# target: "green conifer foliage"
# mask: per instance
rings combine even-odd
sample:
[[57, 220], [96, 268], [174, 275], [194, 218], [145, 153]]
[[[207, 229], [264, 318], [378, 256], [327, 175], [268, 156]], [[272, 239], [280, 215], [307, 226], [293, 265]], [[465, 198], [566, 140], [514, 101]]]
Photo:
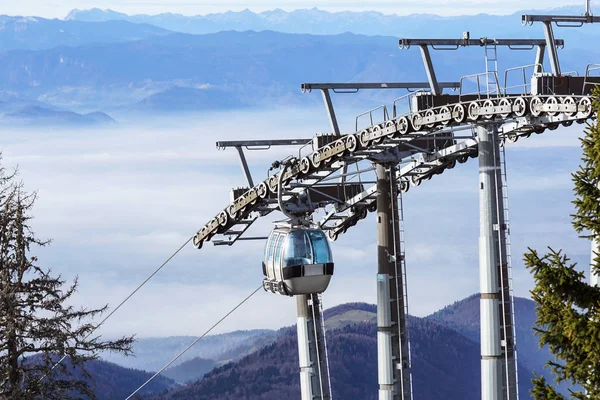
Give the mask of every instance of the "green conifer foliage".
[[[532, 298], [536, 303], [537, 321], [536, 334], [539, 338], [540, 346], [548, 345], [556, 360], [549, 360], [547, 365], [553, 373], [557, 382], [567, 381], [580, 386], [584, 391], [571, 391], [569, 399], [600, 400], [600, 288], [590, 286], [587, 282], [585, 274], [577, 270], [566, 255], [550, 248], [547, 254], [540, 256], [536, 250], [530, 249], [524, 256], [525, 265], [533, 273], [535, 285], [531, 292]], [[582, 141], [582, 166], [572, 176], [574, 184], [576, 214], [572, 215], [574, 229], [586, 239], [590, 240], [600, 239], [600, 127], [597, 120], [586, 127]], [[556, 392], [555, 388], [542, 377], [537, 376], [535, 380], [532, 395], [535, 400], [566, 400], [565, 396]], [[600, 273], [600, 255], [594, 254], [592, 269]], [[598, 112], [600, 105], [598, 98], [600, 91], [594, 91], [594, 109]]]

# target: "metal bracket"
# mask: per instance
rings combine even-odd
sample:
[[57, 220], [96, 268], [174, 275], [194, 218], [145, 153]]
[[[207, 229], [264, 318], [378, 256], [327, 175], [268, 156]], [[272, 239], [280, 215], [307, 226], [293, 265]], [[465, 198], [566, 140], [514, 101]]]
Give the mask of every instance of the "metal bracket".
[[437, 79], [428, 48], [426, 45], [419, 45], [420, 48], [424, 65], [425, 67], [432, 94], [437, 95], [442, 94], [438, 84]]
[[[423, 89], [430, 88], [430, 84], [427, 82], [382, 82], [376, 83], [370, 82], [372, 83], [303, 83], [301, 86], [301, 91], [310, 93], [314, 89], [324, 90], [325, 89], [330, 89], [334, 91], [334, 93], [355, 93], [363, 89], [369, 90], [378, 89]], [[460, 84], [459, 82], [439, 82], [439, 88], [458, 89]], [[346, 90], [349, 92], [341, 92], [335, 90]]]
[[551, 47], [556, 54], [556, 46], [564, 46], [564, 40], [558, 40], [553, 37], [544, 39], [499, 39], [489, 38], [471, 39], [469, 32], [465, 32], [462, 39], [413, 39], [405, 38], [399, 39], [399, 45], [400, 49], [409, 49], [412, 45], [419, 46], [421, 51], [424, 65], [428, 78], [431, 89], [433, 95], [441, 94], [441, 87], [437, 85], [437, 80], [435, 72], [428, 49], [430, 47], [435, 50], [456, 50], [461, 47], [476, 46], [482, 47], [491, 46], [505, 46], [511, 49], [516, 50], [531, 49], [535, 46], [544, 46], [548, 43], [555, 43], [555, 46], [548, 46], [550, 52]]
[[246, 178], [250, 187], [254, 187], [254, 182], [243, 150], [244, 146], [248, 150], [265, 150], [270, 149], [271, 146], [280, 146], [303, 145], [311, 142], [312, 138], [310, 139], [290, 139], [268, 140], [229, 141], [222, 141], [216, 142], [217, 149], [224, 149], [228, 147], [235, 147], [239, 154], [242, 171]]
[[[550, 60], [551, 67], [552, 71], [555, 76], [560, 76], [561, 72], [560, 71], [560, 66], [557, 51], [555, 46], [549, 45], [548, 44], [547, 48]], [[554, 35], [552, 26], [550, 21], [544, 21], [543, 24], [544, 32], [546, 39], [547, 43], [552, 43], [554, 39]]]
[[600, 22], [600, 17], [590, 15], [589, 0], [586, 2], [586, 11], [585, 15], [581, 16], [551, 15], [522, 15], [522, 25], [531, 25], [535, 22], [542, 22], [549, 56], [553, 74], [560, 77], [561, 73], [556, 47], [551, 44], [555, 43], [564, 47], [564, 43], [561, 45], [554, 38], [552, 23], [559, 27], [580, 27], [586, 23], [595, 23]]
[[329, 117], [332, 130], [335, 135], [340, 136], [340, 131], [335, 112], [329, 91], [330, 90], [326, 88], [321, 89], [325, 107]]

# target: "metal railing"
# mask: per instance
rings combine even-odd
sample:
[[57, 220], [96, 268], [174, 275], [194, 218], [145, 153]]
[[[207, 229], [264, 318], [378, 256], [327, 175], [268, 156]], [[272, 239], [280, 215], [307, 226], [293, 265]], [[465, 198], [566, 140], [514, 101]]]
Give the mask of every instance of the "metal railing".
[[567, 76], [578, 77], [580, 76], [578, 71], [570, 71], [566, 72], [561, 72], [562, 77], [563, 76]]
[[592, 63], [591, 63], [586, 66], [586, 70], [584, 80], [582, 91], [582, 95], [586, 93], [586, 87], [589, 85], [593, 86], [597, 86], [600, 85], [600, 83], [598, 82], [592, 82], [588, 81], [588, 78], [595, 77], [600, 77], [600, 74], [593, 76], [589, 74], [595, 71], [600, 71], [600, 64]]
[[421, 89], [408, 93], [394, 100], [392, 106], [393, 117], [394, 119], [403, 114], [398, 112], [398, 104], [403, 102], [406, 99], [408, 107], [408, 114], [413, 113], [413, 103], [412, 101], [413, 97], [420, 93], [431, 93], [429, 89]]
[[[459, 98], [462, 102], [462, 96], [477, 95], [479, 100], [484, 96], [488, 99], [493, 95], [496, 97], [502, 96], [502, 92], [499, 83], [498, 76], [496, 71], [492, 71], [488, 72], [469, 75], [461, 77], [460, 81], [460, 85]], [[464, 86], [463, 84], [465, 80], [468, 81], [474, 81], [477, 87], [477, 91], [473, 92], [465, 93], [463, 91]], [[488, 86], [488, 82], [490, 82], [490, 76], [494, 78], [495, 86], [493, 83], [491, 84], [496, 87], [491, 89]], [[482, 79], [484, 79], [484, 84], [485, 90], [482, 91]]]
[[[505, 71], [504, 78], [504, 87], [503, 92], [506, 96], [508, 94], [508, 90], [518, 88], [523, 88], [523, 95], [529, 94], [531, 90], [531, 79], [528, 80], [526, 71], [530, 68], [532, 68], [534, 72], [544, 72], [543, 65], [539, 63], [532, 64], [510, 68]], [[515, 85], [511, 86], [507, 86], [509, 73], [514, 71], [521, 71], [523, 82], [522, 84]], [[534, 74], [532, 72], [531, 76]]]
[[[387, 108], [387, 107], [388, 106], [382, 105], [366, 111], [360, 114], [356, 117], [355, 124], [355, 131], [359, 131], [359, 123], [358, 123], [360, 118], [368, 115], [369, 117], [370, 123], [369, 127], [371, 127], [379, 123], [389, 120], [389, 116]], [[383, 120], [382, 120], [375, 122], [376, 120], [373, 119], [373, 113], [378, 110], [382, 110], [383, 114]]]

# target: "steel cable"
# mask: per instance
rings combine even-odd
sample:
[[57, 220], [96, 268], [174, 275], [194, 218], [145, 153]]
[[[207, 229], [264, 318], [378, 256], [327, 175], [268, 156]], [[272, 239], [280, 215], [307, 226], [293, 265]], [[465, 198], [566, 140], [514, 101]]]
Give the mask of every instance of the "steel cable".
[[[133, 291], [114, 309], [90, 332], [82, 339], [84, 340], [88, 338], [98, 329], [113, 315], [132, 297], [151, 279], [174, 258], [192, 239], [194, 237], [192, 236], [180, 247], [161, 265], [150, 275]], [[42, 381], [58, 366], [68, 357], [65, 354], [60, 360], [53, 365], [51, 369], [38, 380], [38, 384]]]
[[241, 306], [255, 294], [263, 287], [262, 284], [243, 300], [239, 303], [217, 322], [199, 337], [186, 348], [164, 366], [126, 398], [125, 400], [129, 400], [143, 388], [167, 368], [180, 357], [184, 354], [202, 339]]

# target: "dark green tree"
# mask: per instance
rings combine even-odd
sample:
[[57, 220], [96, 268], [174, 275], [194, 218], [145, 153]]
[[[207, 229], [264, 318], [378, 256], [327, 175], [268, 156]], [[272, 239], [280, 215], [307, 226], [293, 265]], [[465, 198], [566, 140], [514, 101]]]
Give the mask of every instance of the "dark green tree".
[[[585, 274], [576, 269], [576, 265], [561, 251], [556, 251], [550, 248], [547, 254], [540, 256], [537, 251], [531, 249], [524, 255], [525, 265], [533, 273], [535, 285], [532, 291], [532, 298], [536, 303], [537, 321], [535, 331], [539, 338], [540, 346], [547, 345], [555, 358], [547, 363], [557, 382], [565, 381], [581, 387], [584, 391], [571, 391], [570, 399], [600, 400], [600, 288], [591, 286], [587, 283]], [[573, 228], [586, 240], [600, 240], [600, 127], [597, 120], [587, 126], [581, 140], [583, 153], [581, 167], [571, 176], [574, 183], [575, 200], [573, 201], [576, 211], [572, 216]], [[534, 380], [533, 399], [538, 400], [566, 400], [565, 396], [556, 392], [554, 387], [543, 378], [538, 376]], [[592, 270], [600, 274], [600, 254], [595, 254], [592, 261]], [[595, 91], [593, 106], [596, 111], [600, 110], [599, 92]]]
[[[53, 276], [50, 270], [41, 268], [36, 257], [30, 253], [35, 247], [46, 246], [50, 242], [37, 239], [30, 226], [31, 212], [36, 196], [25, 192], [21, 183], [15, 181], [15, 174], [6, 174], [4, 169], [0, 167], [0, 399], [17, 400], [42, 399], [79, 399], [83, 396], [94, 398], [90, 377], [84, 368], [87, 361], [97, 358], [100, 351], [115, 351], [130, 354], [133, 337], [124, 337], [114, 341], [102, 341], [99, 336], [92, 335], [96, 326], [89, 321], [94, 317], [102, 314], [107, 308], [94, 309], [76, 308], [68, 304], [71, 297], [77, 290], [77, 278], [69, 286], [60, 276]], [[64, 356], [65, 360], [55, 367], [56, 362]]]

